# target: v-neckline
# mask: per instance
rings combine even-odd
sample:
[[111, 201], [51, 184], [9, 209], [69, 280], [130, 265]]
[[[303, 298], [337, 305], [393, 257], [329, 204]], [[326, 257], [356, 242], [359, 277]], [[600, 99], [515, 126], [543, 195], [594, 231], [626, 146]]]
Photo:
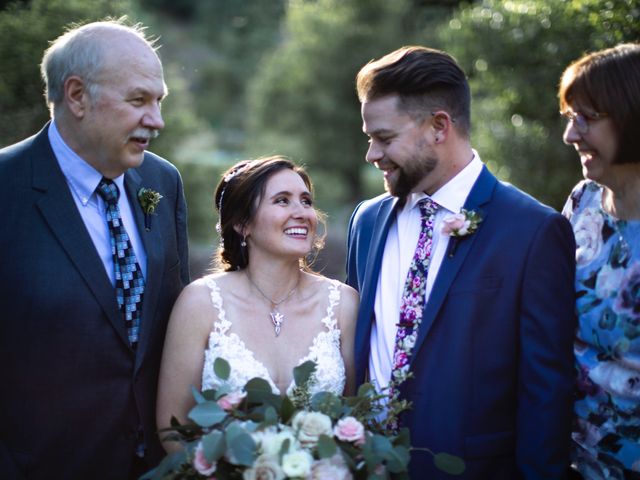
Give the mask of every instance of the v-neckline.
[[[215, 280], [209, 277], [206, 282], [211, 290], [217, 294], [217, 301], [213, 302], [218, 311], [217, 317], [218, 321], [214, 323], [214, 330], [219, 335], [224, 337], [234, 343], [248, 355], [253, 363], [262, 374], [260, 376], [268, 382], [274, 392], [279, 395], [284, 395], [278, 387], [273, 379], [271, 373], [264, 363], [256, 358], [255, 352], [247, 348], [245, 343], [236, 332], [227, 333], [231, 326], [231, 322], [227, 320], [220, 288], [215, 281]], [[294, 366], [299, 366], [313, 356], [313, 351], [322, 335], [330, 335], [331, 329], [326, 318], [332, 319], [334, 313], [332, 304], [330, 304], [327, 311], [327, 315], [323, 317], [320, 322], [324, 327], [313, 338], [307, 349], [307, 353], [296, 362]], [[285, 394], [295, 386], [295, 378], [292, 378], [285, 392]]]

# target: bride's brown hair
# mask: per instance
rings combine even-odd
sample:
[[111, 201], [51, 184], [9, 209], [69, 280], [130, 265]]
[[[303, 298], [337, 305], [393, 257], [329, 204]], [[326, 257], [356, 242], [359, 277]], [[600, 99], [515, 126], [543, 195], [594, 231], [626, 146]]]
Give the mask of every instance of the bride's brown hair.
[[[214, 202], [219, 218], [216, 228], [220, 236], [220, 244], [214, 262], [214, 269], [228, 271], [244, 269], [249, 264], [249, 252], [247, 246], [242, 246], [243, 238], [241, 234], [236, 231], [235, 226], [245, 227], [252, 221], [255, 216], [260, 201], [264, 194], [268, 180], [277, 172], [287, 169], [292, 170], [300, 176], [308, 190], [313, 194], [313, 185], [307, 172], [287, 158], [280, 156], [273, 156], [259, 159], [240, 161], [222, 174], [222, 178], [215, 191]], [[312, 253], [301, 259], [301, 267], [308, 271], [318, 251], [324, 246], [324, 233], [315, 237]], [[324, 214], [315, 208], [318, 219], [318, 223], [325, 227]]]

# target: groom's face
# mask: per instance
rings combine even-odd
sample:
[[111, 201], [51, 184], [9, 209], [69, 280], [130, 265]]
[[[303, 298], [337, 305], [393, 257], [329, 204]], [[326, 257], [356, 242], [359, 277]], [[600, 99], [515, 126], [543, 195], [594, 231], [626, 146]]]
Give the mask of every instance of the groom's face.
[[421, 121], [414, 118], [398, 108], [399, 100], [397, 95], [386, 96], [363, 102], [361, 108], [364, 132], [369, 138], [369, 146], [365, 160], [383, 172], [385, 187], [390, 194], [402, 198], [413, 192], [424, 191], [429, 194], [434, 193], [443, 183], [438, 167], [440, 163], [433, 147], [435, 134], [429, 117]]

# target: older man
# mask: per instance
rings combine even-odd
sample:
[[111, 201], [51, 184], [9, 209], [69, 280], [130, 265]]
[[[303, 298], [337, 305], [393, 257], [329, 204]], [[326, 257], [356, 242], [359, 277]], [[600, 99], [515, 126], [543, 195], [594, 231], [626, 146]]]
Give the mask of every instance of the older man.
[[157, 462], [161, 454], [154, 421], [157, 376], [166, 325], [174, 300], [189, 279], [185, 205], [180, 175], [170, 163], [146, 151], [150, 141], [164, 125], [159, 106], [166, 93], [162, 66], [153, 46], [141, 28], [126, 26], [120, 20], [91, 23], [68, 31], [53, 42], [43, 56], [42, 71], [53, 119], [36, 135], [0, 151], [0, 207], [4, 224], [0, 232], [0, 374], [5, 386], [0, 397], [0, 469], [4, 478], [133, 479]]

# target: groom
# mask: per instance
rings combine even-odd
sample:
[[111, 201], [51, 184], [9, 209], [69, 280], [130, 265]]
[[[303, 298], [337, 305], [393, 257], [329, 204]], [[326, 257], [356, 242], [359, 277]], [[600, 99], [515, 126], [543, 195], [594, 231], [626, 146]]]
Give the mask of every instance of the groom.
[[3, 225], [0, 231], [0, 375], [3, 385], [0, 400], [0, 476], [4, 479], [134, 479], [159, 461], [161, 454], [155, 423], [155, 399], [160, 359], [168, 317], [175, 299], [188, 280], [186, 213], [181, 178], [173, 165], [146, 151], [149, 141], [164, 126], [159, 105], [166, 92], [161, 63], [153, 47], [140, 28], [112, 21], [88, 24], [72, 30], [52, 42], [41, 63], [53, 120], [34, 136], [0, 151], [0, 208]]
[[[358, 382], [372, 380], [382, 389], [391, 383], [391, 394], [410, 401], [413, 407], [400, 418], [400, 424], [410, 429], [412, 446], [462, 457], [466, 464], [464, 479], [562, 479], [568, 466], [573, 378], [572, 340], [575, 327], [573, 282], [575, 245], [571, 228], [561, 215], [492, 175], [470, 145], [470, 91], [464, 73], [450, 55], [423, 47], [404, 47], [364, 66], [356, 76], [364, 131], [370, 140], [366, 161], [382, 171], [388, 193], [359, 204], [350, 220], [347, 267], [348, 283], [360, 291], [361, 305], [357, 326], [355, 351]], [[410, 466], [411, 478], [447, 478], [434, 467], [430, 452], [413, 451]]]

